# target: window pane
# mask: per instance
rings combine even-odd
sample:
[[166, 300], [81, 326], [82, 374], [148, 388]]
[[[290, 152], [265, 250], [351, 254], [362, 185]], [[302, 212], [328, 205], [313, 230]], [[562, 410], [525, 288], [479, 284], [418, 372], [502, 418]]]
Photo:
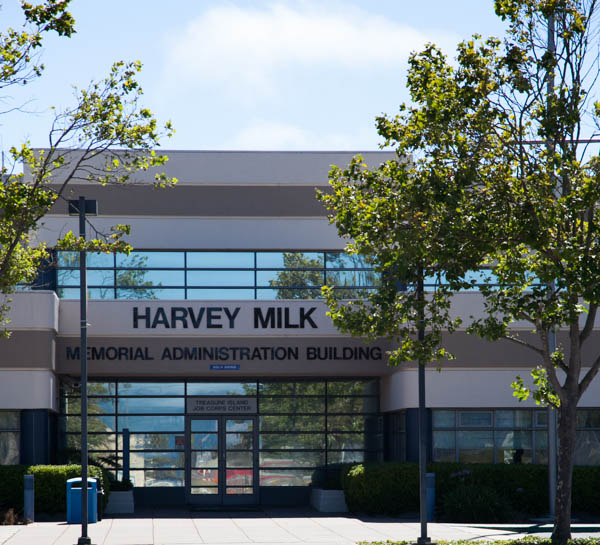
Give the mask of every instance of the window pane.
[[451, 410], [433, 410], [433, 428], [454, 428], [456, 425], [455, 415], [455, 411]]
[[259, 399], [260, 413], [325, 413], [325, 399], [321, 397], [315, 398], [307, 398], [295, 397], [291, 398], [281, 397], [263, 397]]
[[234, 486], [238, 487], [243, 486], [252, 486], [253, 482], [253, 469], [228, 469], [225, 471], [226, 477], [226, 486]]
[[499, 410], [495, 412], [496, 416], [496, 427], [501, 428], [524, 427], [531, 427], [531, 412], [526, 410]]
[[253, 428], [253, 419], [236, 419], [228, 418], [226, 421], [226, 432], [252, 432]]
[[199, 452], [191, 452], [191, 468], [218, 468], [218, 464], [219, 460], [218, 451], [203, 451]]
[[327, 456], [328, 465], [335, 464], [358, 463], [366, 461], [378, 461], [380, 457], [376, 454], [363, 451], [328, 451]]
[[91, 396], [115, 396], [116, 392], [115, 382], [89, 382], [88, 387], [88, 394]]
[[152, 383], [140, 382], [119, 382], [119, 395], [128, 395], [132, 396], [137, 395], [154, 395], [152, 396], [184, 395], [184, 382], [178, 382], [174, 383], [166, 382], [156, 382]]
[[79, 296], [80, 292], [79, 288], [58, 288], [57, 290], [57, 294], [59, 298], [66, 299], [79, 299]]
[[184, 252], [148, 252], [132, 251], [129, 256], [122, 254], [117, 254], [117, 267], [146, 268], [184, 268]]
[[18, 411], [0, 411], [0, 430], [20, 430], [20, 415]]
[[218, 485], [218, 470], [204, 469], [197, 469], [191, 471], [191, 486], [214, 486]]
[[455, 431], [433, 431], [433, 461], [438, 462], [455, 462], [456, 458]]
[[600, 427], [600, 409], [578, 409], [576, 414], [577, 426], [579, 428], [596, 428]]
[[372, 266], [367, 263], [365, 256], [355, 254], [351, 255], [344, 252], [328, 252], [326, 255], [326, 265], [328, 269], [332, 268], [339, 269], [337, 268], [343, 269], [344, 268], [348, 269], [359, 268], [371, 268]]
[[254, 252], [187, 252], [187, 267], [191, 268], [254, 268]]
[[199, 450], [214, 450], [218, 449], [218, 435], [215, 433], [203, 432], [191, 433], [191, 441], [192, 449]]
[[257, 271], [256, 284], [257, 286], [278, 288], [277, 287], [321, 287], [324, 283], [324, 275], [321, 271], [307, 270], [281, 270], [277, 271]]
[[382, 448], [382, 436], [376, 434], [354, 433], [344, 433], [334, 432], [327, 435], [328, 449], [345, 450], [374, 450]]
[[328, 404], [327, 409], [328, 413], [374, 413], [378, 412], [378, 398], [374, 397], [368, 397], [364, 398], [356, 397], [349, 398], [335, 397], [328, 397]]
[[184, 468], [184, 452], [146, 452], [136, 451], [130, 453], [130, 460], [131, 468]]
[[374, 271], [327, 271], [326, 278], [326, 284], [330, 286], [363, 286], [367, 287], [379, 285], [379, 279]]
[[274, 469], [270, 470], [262, 469], [259, 472], [259, 478], [260, 486], [309, 486], [311, 483], [314, 470], [310, 469], [306, 470], [295, 469], [297, 470]]
[[188, 382], [187, 387], [187, 394], [195, 396], [213, 395], [217, 396], [234, 395], [247, 395], [251, 396], [256, 395], [256, 382], [224, 382], [202, 383], [192, 383]]
[[57, 263], [59, 267], [79, 267], [79, 252], [75, 251], [57, 251]]
[[96, 253], [88, 252], [86, 256], [86, 263], [88, 267], [114, 268], [115, 262], [115, 256], [111, 253]]
[[253, 466], [253, 454], [251, 451], [247, 452], [239, 451], [230, 451], [226, 453], [226, 467], [230, 468], [251, 467]]
[[[94, 416], [90, 415], [88, 418], [88, 429], [90, 433], [105, 432], [115, 432], [115, 416]], [[60, 417], [60, 426], [62, 431], [71, 432], [81, 432], [81, 417], [77, 416], [69, 416]]]
[[193, 419], [191, 422], [191, 432], [216, 432], [218, 429], [218, 421], [214, 419]]
[[57, 284], [63, 286], [63, 285], [70, 286], [79, 286], [79, 270], [57, 270]]
[[19, 432], [0, 432], [0, 465], [13, 465], [19, 463]]
[[251, 300], [255, 299], [253, 289], [233, 289], [222, 288], [218, 289], [188, 289], [187, 297], [190, 300]]
[[257, 252], [257, 268], [303, 268], [312, 267], [321, 268], [324, 264], [324, 254], [319, 252]]
[[115, 450], [116, 446], [116, 434], [99, 434], [89, 433], [88, 436], [88, 449], [91, 451], [97, 450], [100, 451], [108, 451]]
[[184, 416], [120, 416], [118, 420], [119, 431], [122, 432], [123, 429], [127, 428], [134, 432], [174, 431], [184, 432]]
[[[184, 449], [184, 435], [182, 434], [154, 433], [130, 433], [130, 448], [132, 451], [137, 450], [165, 450]], [[119, 450], [123, 450], [122, 441], [122, 434], [119, 434]]]
[[214, 271], [188, 271], [187, 276], [187, 285], [190, 287], [203, 287], [226, 286], [234, 287], [241, 286], [254, 286], [254, 271], [228, 271], [216, 270]]
[[185, 289], [165, 289], [150, 287], [148, 288], [121, 288], [117, 289], [117, 299], [126, 300], [133, 300], [146, 299], [151, 300], [162, 299], [185, 300]]
[[538, 427], [547, 427], [548, 425], [548, 417], [547, 410], [543, 410], [545, 411], [535, 411], [535, 426]]
[[548, 435], [546, 431], [535, 431], [535, 464], [548, 464]]
[[458, 431], [458, 448], [459, 462], [464, 463], [493, 463], [493, 431]]
[[226, 433], [226, 448], [228, 449], [251, 450], [253, 447], [253, 435], [250, 433]]
[[582, 431], [580, 430], [576, 432], [576, 441], [574, 459], [574, 465], [600, 465], [600, 431], [590, 431], [592, 430]]
[[182, 487], [184, 482], [184, 471], [171, 469], [161, 470], [151, 469], [153, 470], [131, 470], [131, 479], [135, 487]]
[[259, 442], [261, 449], [311, 449], [325, 449], [325, 434], [280, 434], [276, 433], [270, 434], [261, 433]]
[[311, 452], [303, 451], [290, 451], [276, 452], [260, 451], [259, 462], [261, 468], [276, 467], [288, 468], [301, 467], [315, 467], [325, 465], [325, 453], [322, 451]]
[[378, 382], [376, 378], [371, 380], [338, 381], [328, 381], [327, 386], [327, 391], [330, 396], [336, 395], [337, 396], [345, 396], [378, 395]]
[[111, 270], [87, 270], [87, 278], [88, 286], [113, 286], [115, 281], [114, 272], [111, 268]]
[[459, 426], [468, 427], [492, 427], [492, 411], [460, 411], [459, 414]]
[[88, 288], [88, 298], [91, 300], [104, 300], [115, 299], [115, 289], [112, 287], [106, 287], [102, 288]]
[[523, 463], [532, 463], [533, 459], [531, 431], [507, 431], [505, 432], [496, 432], [496, 449], [497, 447], [496, 460], [497, 463], [514, 463], [518, 464]]
[[321, 395], [325, 394], [325, 382], [264, 382], [259, 384], [259, 391], [261, 396], [270, 395]]
[[175, 397], [169, 398], [165, 397], [159, 398], [137, 398], [119, 397], [118, 402], [118, 409], [120, 414], [151, 413], [179, 413], [183, 414], [185, 412], [184, 405], [184, 397], [176, 398]]
[[164, 270], [158, 271], [139, 269], [131, 269], [129, 270], [117, 270], [116, 281], [118, 286], [149, 287], [157, 286], [176, 287], [185, 286], [185, 272], [182, 270]]
[[300, 431], [325, 431], [325, 416], [300, 416], [293, 414], [288, 415], [276, 416], [263, 416], [259, 417], [259, 425], [260, 431], [287, 431], [291, 430]]

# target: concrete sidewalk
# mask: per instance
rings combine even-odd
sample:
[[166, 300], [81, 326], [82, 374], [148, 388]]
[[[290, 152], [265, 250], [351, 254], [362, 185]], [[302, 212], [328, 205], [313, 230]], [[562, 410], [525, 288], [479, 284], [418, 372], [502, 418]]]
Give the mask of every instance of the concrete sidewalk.
[[[155, 509], [130, 516], [108, 517], [98, 523], [89, 525], [89, 534], [95, 545], [156, 545], [229, 544], [246, 545], [273, 544], [350, 545], [360, 541], [415, 540], [420, 534], [420, 523], [391, 518], [324, 515], [308, 509], [271, 509], [255, 512], [198, 512], [178, 510]], [[427, 528], [431, 540], [482, 540], [507, 539], [527, 535], [548, 536], [551, 529], [551, 525], [478, 525], [430, 523]], [[0, 526], [0, 545], [76, 545], [81, 532], [81, 525], [70, 525], [63, 522], [38, 522], [25, 526]], [[600, 524], [574, 524], [573, 537], [589, 536], [600, 537]]]

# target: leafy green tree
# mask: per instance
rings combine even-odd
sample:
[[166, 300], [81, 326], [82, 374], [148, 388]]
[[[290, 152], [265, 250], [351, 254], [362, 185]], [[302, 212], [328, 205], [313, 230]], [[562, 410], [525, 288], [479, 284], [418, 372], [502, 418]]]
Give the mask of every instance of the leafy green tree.
[[[370, 337], [386, 336], [397, 340], [398, 346], [389, 359], [392, 365], [411, 360], [428, 363], [448, 356], [441, 343], [441, 333], [459, 325], [450, 312], [454, 292], [471, 287], [467, 273], [480, 267], [493, 267], [493, 273], [482, 274], [481, 289], [485, 318], [467, 323], [468, 331], [492, 340], [507, 339], [531, 350], [540, 363], [532, 372], [535, 386], [531, 392], [520, 378], [515, 381], [516, 395], [523, 399], [532, 394], [537, 402], [556, 407], [559, 417], [558, 481], [553, 541], [563, 543], [570, 537], [572, 475], [577, 404], [599, 371], [600, 357], [596, 350], [583, 352], [590, 340], [600, 301], [600, 242], [599, 233], [600, 162], [583, 137], [593, 141], [599, 127], [598, 74], [598, 8], [596, 0], [495, 0], [495, 12], [509, 24], [505, 39], [475, 37], [460, 44], [453, 64], [432, 44], [409, 58], [408, 88], [413, 102], [402, 106], [397, 116], [381, 116], [376, 123], [385, 143], [395, 146], [399, 157], [371, 171], [356, 157], [346, 169], [331, 170], [332, 195], [320, 195], [342, 235], [353, 238], [348, 250], [366, 256], [385, 279], [377, 293], [363, 301], [340, 304], [329, 289], [324, 291], [335, 323], [343, 330]], [[415, 285], [425, 276], [441, 280], [425, 298]], [[529, 335], [519, 333], [513, 326], [517, 321], [530, 327]], [[556, 348], [551, 341], [554, 331], [563, 332]], [[416, 333], [420, 326], [426, 330], [422, 343]], [[397, 291], [398, 284], [405, 284], [405, 291]]]
[[[0, 308], [0, 321], [6, 324], [7, 296], [20, 284], [34, 280], [40, 263], [47, 258], [46, 248], [31, 239], [36, 226], [58, 199], [63, 198], [67, 187], [73, 181], [93, 180], [103, 184], [133, 182], [137, 171], [163, 165], [167, 159], [153, 151], [162, 136], [173, 133], [169, 122], [161, 129], [149, 110], [140, 106], [141, 89], [135, 78], [141, 67], [140, 63], [119, 61], [112, 65], [108, 76], [84, 89], [75, 89], [75, 101], [72, 107], [57, 113], [49, 130], [48, 148], [44, 150], [34, 150], [26, 143], [11, 148], [12, 167], [4, 167], [0, 173], [0, 290], [5, 302]], [[45, 35], [52, 31], [65, 38], [73, 35], [75, 22], [68, 10], [69, 0], [49, 0], [38, 5], [22, 3], [25, 24], [22, 30], [8, 29], [0, 34], [0, 89], [23, 85], [42, 75], [44, 66], [36, 61]], [[107, 251], [130, 250], [120, 237], [129, 231], [128, 226], [115, 226], [111, 233], [86, 242], [68, 232], [59, 247], [75, 250]], [[175, 181], [159, 173], [155, 183], [159, 186], [169, 185]], [[15, 173], [14, 166], [21, 162], [29, 175]]]
[[285, 270], [279, 271], [275, 279], [269, 280], [269, 285], [273, 288], [277, 289], [277, 299], [312, 299], [320, 296], [320, 289], [323, 284], [323, 263], [322, 259], [315, 259], [298, 252], [283, 252], [283, 259]]

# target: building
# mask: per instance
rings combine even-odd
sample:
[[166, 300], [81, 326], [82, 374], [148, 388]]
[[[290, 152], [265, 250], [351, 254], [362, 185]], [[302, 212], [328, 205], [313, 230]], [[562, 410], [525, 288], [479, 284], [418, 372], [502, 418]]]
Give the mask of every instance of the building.
[[[414, 364], [395, 369], [386, 366], [386, 342], [368, 344], [335, 331], [318, 296], [323, 283], [336, 285], [346, 297], [358, 297], [378, 283], [375, 273], [360, 258], [345, 255], [343, 242], [314, 197], [315, 188], [326, 189], [329, 166], [349, 163], [351, 152], [184, 152], [170, 152], [166, 172], [180, 180], [174, 189], [155, 190], [148, 185], [102, 187], [89, 183], [71, 186], [69, 198], [97, 199], [99, 214], [90, 221], [101, 232], [118, 223], [131, 224], [132, 255], [88, 255], [89, 331], [89, 446], [91, 459], [120, 471], [123, 457], [123, 430], [129, 430], [131, 474], [138, 504], [307, 504], [311, 483], [318, 483], [343, 463], [374, 460], [417, 460], [417, 373]], [[3, 341], [0, 362], [0, 462], [5, 463], [50, 463], [78, 458], [80, 420], [79, 379], [79, 277], [77, 252], [57, 252], [52, 266], [41, 272], [39, 286], [14, 294], [11, 315], [12, 339]], [[520, 403], [513, 395], [509, 383], [536, 363], [529, 353], [510, 343], [491, 344], [459, 332], [444, 341], [457, 358], [439, 370], [426, 370], [430, 457], [436, 461], [547, 463], [547, 412], [530, 402]], [[600, 381], [596, 381], [585, 395], [580, 410], [577, 464], [600, 464]], [[68, 215], [67, 202], [60, 201], [40, 226], [38, 236], [52, 246], [61, 234], [77, 228], [77, 219]], [[453, 311], [466, 318], [482, 309], [477, 291], [459, 295]], [[388, 152], [363, 153], [371, 167], [393, 156]]]

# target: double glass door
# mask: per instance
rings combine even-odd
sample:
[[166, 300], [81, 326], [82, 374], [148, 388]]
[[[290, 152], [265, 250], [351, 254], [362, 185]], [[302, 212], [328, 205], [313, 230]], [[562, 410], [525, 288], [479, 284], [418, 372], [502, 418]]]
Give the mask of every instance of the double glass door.
[[224, 416], [196, 417], [192, 416], [187, 418], [186, 433], [186, 494], [188, 503], [202, 505], [246, 505], [258, 503], [258, 487], [257, 476], [258, 460], [256, 416]]

